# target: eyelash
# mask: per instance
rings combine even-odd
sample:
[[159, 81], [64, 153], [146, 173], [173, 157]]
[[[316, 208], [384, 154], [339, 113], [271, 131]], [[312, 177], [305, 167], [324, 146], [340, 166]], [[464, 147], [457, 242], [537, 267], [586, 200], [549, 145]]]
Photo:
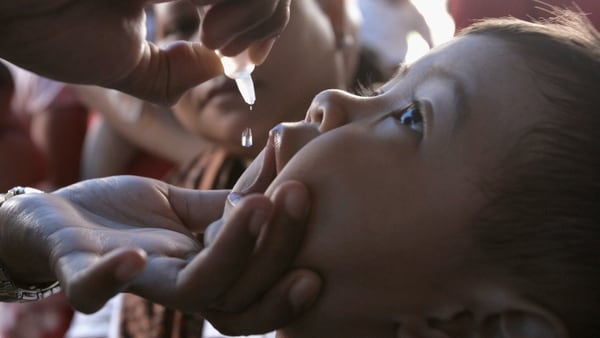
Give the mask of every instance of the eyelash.
[[[421, 112], [421, 103], [417, 101], [414, 101], [402, 109], [398, 111], [391, 114], [392, 117], [396, 119], [398, 123], [415, 131], [423, 134], [425, 121], [423, 114]], [[384, 93], [379, 89], [375, 89], [374, 86], [367, 86], [361, 85], [355, 89], [355, 94], [362, 97], [375, 97]], [[406, 125], [407, 120], [404, 120], [403, 118], [407, 112], [412, 109], [417, 110], [419, 114], [418, 118], [412, 121], [410, 121], [411, 125]], [[419, 124], [416, 127], [415, 124]]]
[[[396, 119], [398, 123], [420, 133], [423, 133], [424, 129], [425, 120], [423, 115], [421, 112], [421, 105], [417, 100], [399, 111], [393, 113], [392, 116]], [[413, 112], [418, 111], [418, 117], [412, 116], [407, 116], [407, 112]]]
[[354, 94], [361, 97], [372, 97], [377, 96], [382, 94], [381, 90], [377, 89], [375, 89], [374, 85], [360, 85], [354, 90]]

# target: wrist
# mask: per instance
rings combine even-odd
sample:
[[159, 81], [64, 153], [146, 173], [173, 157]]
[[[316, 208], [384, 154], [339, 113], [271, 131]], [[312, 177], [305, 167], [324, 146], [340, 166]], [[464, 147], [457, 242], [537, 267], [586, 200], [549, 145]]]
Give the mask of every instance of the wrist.
[[[0, 302], [20, 302], [38, 300], [47, 297], [60, 291], [59, 283], [55, 281], [38, 285], [22, 286], [17, 284], [11, 277], [3, 261], [7, 257], [0, 257]], [[0, 211], [5, 202], [18, 195], [33, 193], [43, 193], [42, 191], [32, 188], [16, 187], [11, 189], [5, 194], [0, 194]], [[8, 231], [2, 231], [1, 233], [3, 237], [7, 235]], [[5, 223], [3, 227], [8, 226]]]

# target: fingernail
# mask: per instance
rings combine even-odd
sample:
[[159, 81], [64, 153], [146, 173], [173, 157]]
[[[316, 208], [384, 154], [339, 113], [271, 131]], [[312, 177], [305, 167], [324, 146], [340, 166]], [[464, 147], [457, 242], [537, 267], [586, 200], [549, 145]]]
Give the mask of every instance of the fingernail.
[[305, 189], [294, 188], [286, 194], [284, 204], [286, 212], [295, 219], [298, 220], [302, 219], [306, 214], [308, 210], [307, 195]]
[[313, 278], [307, 277], [301, 277], [295, 280], [290, 289], [289, 294], [289, 299], [295, 312], [298, 313], [304, 310], [314, 303], [317, 297], [319, 289], [319, 285]]
[[146, 255], [145, 251], [139, 249], [139, 252], [143, 258], [142, 257], [143, 261], [140, 261], [140, 258], [136, 258], [130, 257], [119, 264], [115, 270], [115, 278], [120, 281], [125, 282], [132, 280], [134, 278], [144, 269], [145, 265], [144, 263]]
[[233, 206], [236, 206], [242, 198], [242, 196], [240, 193], [234, 192], [230, 192], [227, 197], [228, 202]]

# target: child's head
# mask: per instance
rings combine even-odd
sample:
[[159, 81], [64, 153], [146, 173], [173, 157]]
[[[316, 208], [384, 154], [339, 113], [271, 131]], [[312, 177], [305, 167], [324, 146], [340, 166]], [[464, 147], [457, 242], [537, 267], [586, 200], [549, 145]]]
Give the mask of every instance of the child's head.
[[308, 112], [307, 123], [283, 124], [272, 130], [267, 146], [233, 189], [241, 194], [256, 192], [270, 195], [283, 180], [304, 181], [311, 193], [312, 203], [309, 231], [296, 265], [315, 269], [322, 274], [326, 285], [316, 305], [297, 322], [281, 331], [282, 336], [329, 337], [599, 337], [600, 233], [600, 113], [600, 37], [583, 19], [565, 19], [543, 24], [509, 20], [486, 21], [404, 69], [397, 77], [366, 98], [335, 90], [319, 93]]
[[[355, 56], [358, 52], [356, 41], [356, 24], [350, 18], [351, 0], [327, 1], [327, 6], [324, 10], [318, 0], [292, 1], [290, 23], [278, 38], [271, 53], [264, 63], [256, 68], [253, 74], [257, 99], [252, 111], [242, 99], [233, 81], [223, 76], [212, 79], [194, 88], [184, 95], [174, 107], [174, 112], [187, 129], [236, 153], [253, 157], [260, 151], [260, 147], [242, 148], [240, 141], [242, 131], [248, 127], [253, 129], [255, 144], [265, 144], [268, 130], [281, 121], [301, 120], [313, 97], [319, 92], [328, 88], [344, 88], [355, 67]], [[177, 39], [190, 39], [196, 32], [200, 19], [194, 5], [187, 1], [159, 4], [155, 8], [158, 39], [159, 43]]]

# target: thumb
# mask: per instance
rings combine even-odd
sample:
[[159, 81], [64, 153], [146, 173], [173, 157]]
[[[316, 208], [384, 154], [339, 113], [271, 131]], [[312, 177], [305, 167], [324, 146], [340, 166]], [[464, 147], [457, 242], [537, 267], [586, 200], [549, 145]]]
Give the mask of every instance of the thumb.
[[141, 57], [134, 69], [128, 74], [108, 87], [112, 88], [151, 102], [163, 105], [170, 105], [175, 103], [181, 95], [191, 88], [218, 75], [222, 74], [223, 70], [219, 59], [215, 52], [204, 47], [198, 43], [183, 41], [178, 41], [161, 48], [149, 42], [144, 43]]
[[117, 249], [101, 257], [86, 268], [78, 272], [73, 271], [75, 275], [64, 275], [64, 270], [62, 280], [66, 280], [68, 283], [60, 283], [66, 286], [63, 290], [73, 307], [84, 313], [93, 313], [102, 307], [107, 301], [125, 288], [129, 282], [137, 276], [146, 267], [146, 253], [140, 249]]
[[250, 59], [257, 65], [264, 63], [264, 62], [271, 51], [278, 37], [274, 37], [252, 44], [249, 48]]

